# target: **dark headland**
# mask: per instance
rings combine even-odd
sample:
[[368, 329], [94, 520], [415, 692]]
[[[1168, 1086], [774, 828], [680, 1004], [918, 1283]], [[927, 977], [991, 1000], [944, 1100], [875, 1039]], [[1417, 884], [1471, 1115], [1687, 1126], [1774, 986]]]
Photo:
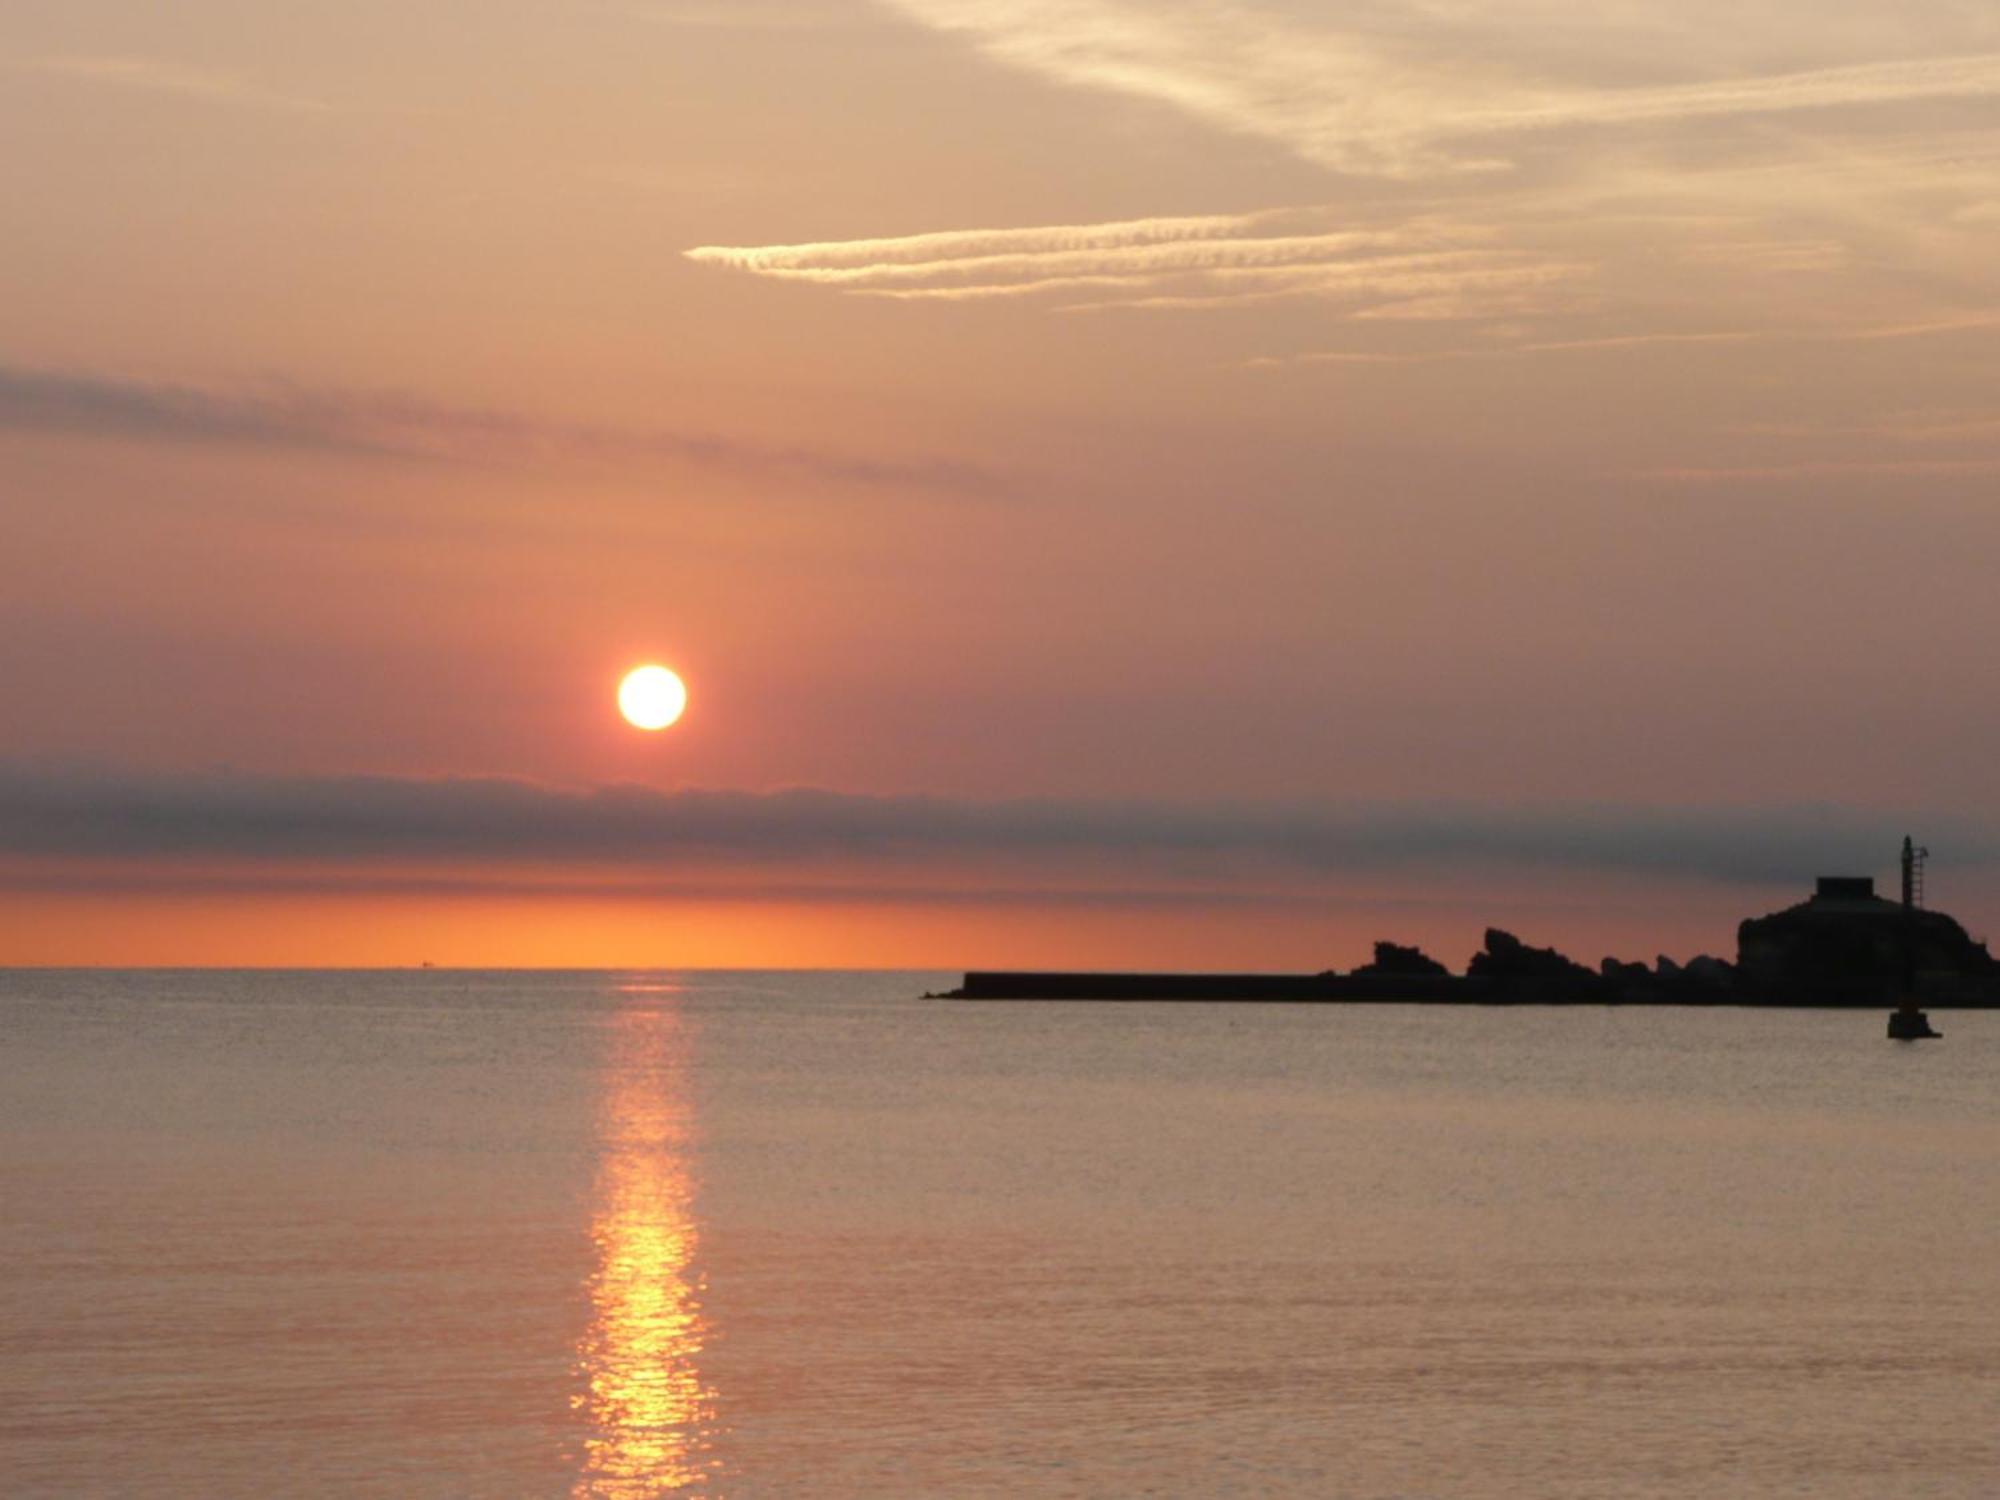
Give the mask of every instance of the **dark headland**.
[[1485, 1004], [1604, 1004], [1874, 1008], [1919, 1002], [1941, 1008], [2000, 1008], [2000, 963], [1956, 919], [1921, 905], [1922, 853], [1905, 840], [1901, 901], [1877, 896], [1872, 877], [1822, 876], [1809, 900], [1739, 924], [1735, 961], [1705, 955], [1680, 964], [1662, 955], [1651, 964], [1606, 958], [1594, 969], [1549, 948], [1532, 947], [1506, 931], [1491, 929], [1461, 975], [1414, 948], [1378, 941], [1372, 962], [1345, 974], [1334, 970], [1299, 975], [968, 971], [961, 987], [930, 998], [977, 1000], [1113, 1000]]

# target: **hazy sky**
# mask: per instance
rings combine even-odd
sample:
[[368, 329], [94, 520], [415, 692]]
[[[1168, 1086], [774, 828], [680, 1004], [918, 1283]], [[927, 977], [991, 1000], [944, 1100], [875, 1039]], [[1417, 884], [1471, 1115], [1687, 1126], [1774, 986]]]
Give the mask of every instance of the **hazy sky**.
[[[304, 0], [20, 1], [0, 15], [0, 816], [0, 960], [1353, 964], [1375, 934], [1427, 941], [1458, 963], [1490, 916], [1583, 952], [1731, 946], [1734, 924], [1834, 865], [1886, 874], [1905, 823], [1937, 849], [1933, 888], [1977, 930], [2000, 905], [2000, 700], [1989, 663], [2000, 624], [2000, 7], [1979, 3], [1137, 0]], [[618, 673], [645, 658], [678, 666], [694, 702], [674, 731], [641, 736], [612, 711]]]

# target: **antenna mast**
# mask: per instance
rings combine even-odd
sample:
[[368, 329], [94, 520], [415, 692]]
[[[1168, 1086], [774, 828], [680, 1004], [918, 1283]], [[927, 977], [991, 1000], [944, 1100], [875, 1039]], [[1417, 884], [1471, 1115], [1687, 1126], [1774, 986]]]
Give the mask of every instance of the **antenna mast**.
[[1912, 838], [1906, 835], [1901, 856], [1902, 872], [1902, 904], [1908, 911], [1922, 908], [1924, 900], [1924, 871], [1929, 852], [1926, 847], [1914, 846]]

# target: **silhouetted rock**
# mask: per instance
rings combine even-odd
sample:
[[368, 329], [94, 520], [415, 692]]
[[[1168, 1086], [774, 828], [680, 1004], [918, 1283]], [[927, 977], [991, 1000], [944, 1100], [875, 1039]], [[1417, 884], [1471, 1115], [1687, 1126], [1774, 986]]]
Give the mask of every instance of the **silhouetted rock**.
[[1357, 969], [1355, 975], [1365, 977], [1445, 977], [1450, 973], [1444, 965], [1413, 946], [1403, 946], [1387, 941], [1377, 941], [1374, 945], [1374, 957], [1372, 962]]
[[1735, 966], [1722, 959], [1709, 955], [1698, 955], [1687, 963], [1682, 971], [1690, 981], [1716, 987], [1725, 987], [1734, 983], [1736, 976]]
[[1659, 998], [1661, 987], [1653, 969], [1643, 962], [1630, 962], [1608, 957], [1601, 961], [1599, 972], [1603, 998], [1610, 1002], [1638, 1004], [1651, 1003]]
[[1732, 964], [1705, 954], [1683, 965], [1665, 955], [1658, 955], [1652, 967], [1642, 963], [1605, 959], [1600, 970], [1607, 1000], [1615, 1003], [1711, 1005], [1730, 1002], [1733, 996], [1736, 976]]
[[1589, 979], [1595, 977], [1589, 969], [1555, 950], [1530, 947], [1512, 934], [1500, 929], [1488, 928], [1485, 933], [1483, 950], [1472, 958], [1467, 971], [1469, 976], [1500, 980], [1515, 979]]
[[1597, 973], [1554, 950], [1530, 947], [1512, 934], [1499, 929], [1487, 929], [1484, 949], [1472, 957], [1467, 970], [1468, 978], [1486, 981], [1495, 1000], [1525, 1000], [1545, 1003], [1603, 998], [1609, 991]]

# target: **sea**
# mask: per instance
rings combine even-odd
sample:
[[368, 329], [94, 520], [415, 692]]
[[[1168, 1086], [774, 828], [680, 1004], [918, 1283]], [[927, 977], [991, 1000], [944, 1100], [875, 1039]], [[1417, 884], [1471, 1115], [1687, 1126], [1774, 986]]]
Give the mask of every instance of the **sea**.
[[2000, 1013], [1934, 1012], [1943, 1041], [1891, 1044], [1873, 1011], [925, 1001], [959, 976], [913, 972], [0, 972], [0, 1492], [8, 1496], [659, 1496], [1995, 1497], [2000, 1480]]

